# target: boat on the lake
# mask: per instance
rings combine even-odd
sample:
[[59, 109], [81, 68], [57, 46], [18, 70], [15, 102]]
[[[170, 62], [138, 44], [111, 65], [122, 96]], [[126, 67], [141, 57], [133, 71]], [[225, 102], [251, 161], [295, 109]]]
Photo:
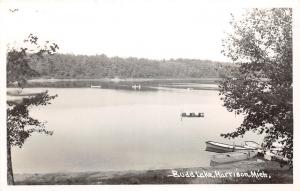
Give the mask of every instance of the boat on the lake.
[[204, 113], [197, 113], [197, 114], [193, 112], [194, 113], [187, 113], [183, 112], [185, 113], [181, 113], [181, 117], [204, 117]]
[[101, 88], [101, 86], [99, 85], [92, 85], [89, 87], [94, 88]]
[[118, 83], [122, 80], [120, 79], [121, 78], [115, 77], [112, 79], [109, 80], [115, 83]]
[[212, 141], [207, 141], [206, 144], [206, 151], [213, 152], [222, 153], [238, 151], [251, 150], [257, 150], [257, 149], [253, 147], [247, 146], [246, 147], [241, 145], [231, 145], [223, 143], [216, 142]]
[[134, 85], [131, 87], [135, 90], [137, 89], [140, 90], [141, 89], [141, 85], [139, 83], [138, 85]]
[[243, 151], [239, 151], [227, 153], [217, 154], [212, 156], [211, 159], [210, 165], [213, 166], [219, 165], [221, 164], [234, 162], [239, 161], [246, 160], [250, 159], [254, 157], [258, 154], [258, 151], [256, 150], [247, 150]]

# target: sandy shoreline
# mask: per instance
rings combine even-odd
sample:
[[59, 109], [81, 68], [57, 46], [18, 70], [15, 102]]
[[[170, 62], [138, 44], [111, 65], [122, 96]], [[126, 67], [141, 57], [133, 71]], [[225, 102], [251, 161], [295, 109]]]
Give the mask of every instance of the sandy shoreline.
[[257, 161], [257, 159], [252, 159], [254, 160], [241, 161], [233, 163], [220, 165], [213, 167], [178, 168], [174, 169], [147, 170], [131, 171], [112, 171], [106, 172], [102, 171], [88, 172], [56, 173], [42, 174], [15, 174], [15, 181], [17, 185], [67, 185], [71, 184], [78, 185], [113, 184], [233, 184], [241, 184], [258, 183], [269, 184], [267, 183], [276, 184], [280, 183], [283, 184], [289, 184], [293, 183], [293, 171], [288, 168], [288, 166], [280, 167], [280, 163], [273, 161]]

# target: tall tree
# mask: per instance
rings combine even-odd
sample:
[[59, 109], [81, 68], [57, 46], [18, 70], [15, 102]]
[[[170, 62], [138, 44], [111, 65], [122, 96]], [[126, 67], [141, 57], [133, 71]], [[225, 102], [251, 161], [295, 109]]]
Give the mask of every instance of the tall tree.
[[[9, 95], [16, 95], [20, 98], [17, 103], [15, 100], [8, 100], [7, 103], [8, 107], [7, 108], [7, 176], [8, 184], [14, 184], [11, 153], [11, 147], [14, 146], [22, 147], [25, 141], [31, 134], [35, 132], [40, 133], [50, 134], [51, 136], [52, 132], [45, 129], [45, 124], [36, 119], [32, 118], [29, 114], [30, 107], [34, 106], [45, 105], [50, 104], [50, 100], [54, 99], [57, 96], [50, 96], [47, 91], [33, 94], [22, 94], [21, 91], [16, 91], [18, 92], [9, 93]], [[29, 63], [31, 57], [43, 58], [43, 54], [54, 54], [59, 47], [54, 43], [47, 42], [42, 46], [38, 45], [38, 39], [35, 35], [30, 34], [24, 43], [31, 46], [26, 47], [16, 48], [16, 47], [8, 49], [7, 56], [7, 84], [9, 85], [13, 83], [17, 83], [18, 87], [23, 89], [27, 79], [39, 75], [36, 71], [30, 68]]]
[[252, 131], [265, 135], [264, 142], [267, 149], [275, 142], [281, 143], [284, 147], [280, 154], [290, 160], [292, 166], [293, 152], [293, 99], [292, 58], [293, 54], [292, 43], [292, 9], [288, 8], [276, 8], [272, 9], [258, 9], [248, 10], [241, 19], [236, 19], [232, 17], [231, 24], [233, 28], [233, 33], [228, 36], [223, 42], [223, 54], [232, 59], [236, 66], [231, 69], [231, 75], [219, 83], [220, 93], [225, 106], [229, 111], [233, 111], [237, 114], [241, 114], [245, 115], [243, 123], [233, 132], [220, 135], [227, 138], [233, 138], [239, 136], [243, 136], [247, 131]]

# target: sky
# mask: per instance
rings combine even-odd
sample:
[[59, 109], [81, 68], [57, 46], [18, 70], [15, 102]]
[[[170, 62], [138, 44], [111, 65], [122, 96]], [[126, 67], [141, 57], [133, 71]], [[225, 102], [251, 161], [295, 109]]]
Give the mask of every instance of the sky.
[[[109, 56], [132, 57], [155, 59], [186, 58], [205, 59], [219, 61], [230, 61], [221, 53], [222, 45], [222, 39], [226, 38], [226, 32], [230, 32], [231, 28], [229, 23], [230, 19], [230, 12], [239, 17], [244, 12], [246, 8], [258, 6], [247, 1], [224, 0], [222, 1], [213, 0], [209, 1], [185, 0], [137, 0], [125, 1], [117, 0], [55, 1], [50, 1], [18, 0], [7, 3], [4, 11], [6, 11], [4, 22], [6, 26], [5, 37], [7, 43], [21, 42], [31, 33], [37, 35], [41, 41], [49, 40], [58, 44], [60, 48], [59, 53], [65, 53], [95, 55], [96, 54], [105, 54]], [[10, 9], [18, 8], [18, 11], [12, 13], [7, 10]], [[267, 2], [263, 7], [268, 6]]]

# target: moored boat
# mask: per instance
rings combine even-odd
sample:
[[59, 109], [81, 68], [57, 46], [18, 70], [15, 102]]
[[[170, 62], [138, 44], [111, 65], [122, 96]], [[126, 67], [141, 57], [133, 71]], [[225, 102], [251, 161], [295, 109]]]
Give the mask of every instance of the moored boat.
[[89, 87], [94, 88], [101, 88], [101, 86], [99, 85], [92, 85]]
[[247, 141], [243, 142], [245, 143], [244, 147], [252, 148], [257, 149], [262, 149], [262, 146], [254, 141]]
[[257, 150], [254, 148], [250, 147], [246, 147], [239, 145], [231, 145], [223, 143], [216, 142], [212, 141], [207, 141], [206, 144], [206, 151], [221, 153], [232, 152], [236, 151], [253, 150]]
[[239, 151], [227, 153], [217, 154], [212, 156], [210, 164], [212, 166], [214, 166], [226, 163], [234, 162], [239, 161], [246, 160], [250, 159], [254, 157], [258, 154], [258, 151], [256, 150], [246, 150], [244, 151]]
[[35, 96], [42, 95], [42, 94], [47, 92], [43, 91], [24, 91], [21, 89], [18, 89], [14, 90], [8, 90], [7, 93], [7, 104], [13, 105], [22, 104], [24, 101], [24, 99], [28, 99]]
[[137, 89], [140, 90], [141, 89], [141, 85], [139, 83], [138, 85], [134, 85], [133, 84], [132, 89], [137, 90]]

